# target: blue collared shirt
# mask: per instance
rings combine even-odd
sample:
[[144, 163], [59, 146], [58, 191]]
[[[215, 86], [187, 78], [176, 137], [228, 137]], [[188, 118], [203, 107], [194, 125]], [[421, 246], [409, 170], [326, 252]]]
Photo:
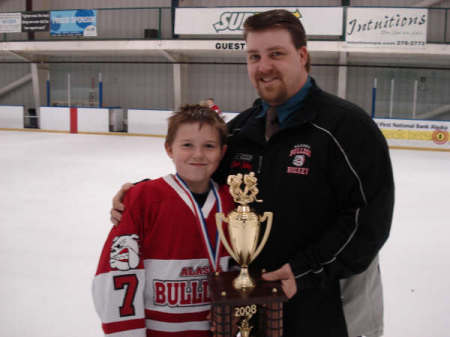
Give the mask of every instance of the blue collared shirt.
[[[298, 110], [309, 91], [312, 86], [312, 81], [309, 75], [304, 85], [295, 95], [290, 98], [284, 103], [280, 105], [276, 106], [277, 115], [279, 124], [282, 129], [285, 123], [291, 116], [294, 112]], [[263, 100], [262, 103], [262, 112], [256, 117], [265, 117], [266, 113], [269, 108], [269, 104]]]

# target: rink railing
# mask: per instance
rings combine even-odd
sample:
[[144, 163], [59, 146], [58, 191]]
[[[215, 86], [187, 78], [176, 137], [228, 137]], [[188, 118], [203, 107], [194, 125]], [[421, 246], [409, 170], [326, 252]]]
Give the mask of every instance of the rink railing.
[[[155, 110], [133, 109], [101, 108], [62, 107], [40, 107], [38, 129], [24, 128], [24, 106], [0, 106], [0, 130], [36, 130], [49, 132], [106, 134], [163, 137], [167, 134], [167, 118], [172, 114], [172, 110]], [[402, 119], [376, 118], [374, 119], [386, 138], [390, 147], [395, 148], [422, 149], [427, 150], [450, 151], [450, 143], [449, 139], [450, 121], [417, 120], [409, 119]], [[238, 114], [226, 112], [222, 115], [227, 122]]]
[[[173, 110], [122, 109], [116, 107], [108, 108], [72, 107], [43, 107], [39, 108], [38, 123], [33, 127], [26, 125], [25, 121], [29, 116], [24, 114], [24, 106], [0, 106], [0, 129], [22, 129], [26, 130], [39, 129], [43, 131], [78, 133], [125, 133], [131, 135], [156, 136], [164, 137], [167, 132], [167, 118], [172, 114]], [[226, 122], [235, 117], [237, 113], [229, 112], [225, 112], [221, 114]]]

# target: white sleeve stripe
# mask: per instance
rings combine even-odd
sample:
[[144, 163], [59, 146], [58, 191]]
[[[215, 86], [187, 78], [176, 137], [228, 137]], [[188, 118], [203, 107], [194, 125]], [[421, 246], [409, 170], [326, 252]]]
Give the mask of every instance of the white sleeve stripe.
[[[321, 127], [314, 123], [312, 123], [313, 126], [329, 135], [338, 147], [340, 150], [349, 168], [358, 181], [360, 192], [363, 200], [366, 205], [367, 201], [363, 188], [361, 180], [355, 169], [353, 167], [346, 153], [341, 145], [331, 132], [322, 127]], [[359, 215], [360, 209], [358, 208], [355, 213], [354, 223], [355, 225], [353, 230], [346, 241], [336, 252], [330, 260], [322, 262], [319, 262], [321, 266], [327, 265], [335, 261], [337, 256], [341, 253], [353, 238], [359, 227]], [[304, 276], [312, 272], [316, 274], [323, 272], [323, 267], [316, 270], [310, 269], [300, 274], [295, 276], [296, 279]]]
[[142, 329], [129, 330], [110, 334], [106, 334], [105, 336], [110, 337], [146, 337], [146, 328], [142, 328]]
[[146, 319], [146, 325], [147, 329], [152, 330], [168, 332], [176, 332], [193, 330], [202, 331], [208, 331], [210, 328], [210, 324], [208, 320], [202, 321], [196, 321], [177, 323], [169, 322], [165, 322], [148, 319]]
[[[131, 317], [121, 317], [120, 314], [119, 309], [123, 304], [125, 295], [128, 290], [127, 286], [116, 290], [114, 286], [114, 276], [124, 276], [126, 272], [113, 270], [106, 273], [102, 273], [95, 276], [92, 285], [92, 292], [95, 308], [103, 324], [104, 323], [111, 323], [129, 320]], [[134, 299], [133, 304], [135, 311], [134, 319], [145, 317], [144, 308], [144, 301], [145, 269], [136, 269], [134, 270], [130, 270], [129, 274], [136, 275], [138, 282]]]

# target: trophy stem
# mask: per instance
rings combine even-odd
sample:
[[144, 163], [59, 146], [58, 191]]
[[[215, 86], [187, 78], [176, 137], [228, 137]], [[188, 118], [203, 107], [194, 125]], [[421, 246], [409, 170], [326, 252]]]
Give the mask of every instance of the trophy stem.
[[238, 290], [242, 290], [251, 289], [255, 287], [255, 283], [250, 276], [248, 271], [248, 267], [246, 266], [241, 266], [241, 270], [239, 276], [237, 277], [233, 280], [233, 284], [234, 288]]

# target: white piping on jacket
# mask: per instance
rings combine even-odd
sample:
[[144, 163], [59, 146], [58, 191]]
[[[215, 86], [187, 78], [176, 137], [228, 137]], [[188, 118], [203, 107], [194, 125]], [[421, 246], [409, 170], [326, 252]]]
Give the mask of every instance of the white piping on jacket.
[[[315, 123], [311, 123], [314, 127], [324, 132], [330, 136], [340, 150], [345, 159], [345, 160], [351, 171], [357, 179], [362, 197], [365, 204], [367, 204], [367, 200], [364, 192], [361, 180], [356, 171], [351, 164], [349, 159], [342, 146], [329, 130], [319, 126]], [[337, 256], [342, 252], [354, 236], [359, 227], [359, 216], [360, 208], [357, 208], [355, 215], [355, 227], [347, 240], [337, 251], [329, 261], [321, 262], [320, 261], [320, 265], [323, 266], [331, 263], [335, 261]], [[317, 274], [323, 271], [323, 267], [316, 270], [311, 269], [306, 271], [301, 274], [295, 276], [296, 279], [304, 276], [312, 272]]]

